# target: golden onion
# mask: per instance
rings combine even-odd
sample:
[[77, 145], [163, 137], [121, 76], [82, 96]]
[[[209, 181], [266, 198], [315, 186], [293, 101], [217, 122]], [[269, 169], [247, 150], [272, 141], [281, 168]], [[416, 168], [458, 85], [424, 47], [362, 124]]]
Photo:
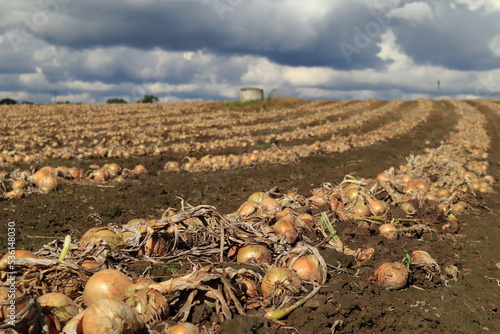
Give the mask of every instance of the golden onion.
[[86, 283], [83, 293], [83, 299], [86, 305], [90, 306], [97, 301], [104, 298], [119, 299], [123, 296], [125, 289], [133, 285], [132, 280], [118, 270], [112, 269], [106, 269], [93, 274]]
[[266, 246], [257, 244], [253, 244], [251, 245], [246, 245], [242, 247], [238, 250], [236, 262], [241, 263], [245, 263], [256, 264], [258, 265], [263, 263], [272, 264], [272, 253]]

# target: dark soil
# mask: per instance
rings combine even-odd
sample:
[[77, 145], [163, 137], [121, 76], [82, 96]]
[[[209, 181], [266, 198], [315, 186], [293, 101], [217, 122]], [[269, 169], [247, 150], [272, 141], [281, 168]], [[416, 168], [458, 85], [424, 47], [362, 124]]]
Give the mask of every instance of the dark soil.
[[[459, 217], [461, 229], [458, 233], [445, 238], [424, 234], [420, 238], [402, 237], [398, 240], [391, 240], [359, 232], [355, 224], [347, 222], [335, 227], [348, 246], [375, 247], [377, 251], [373, 259], [357, 269], [346, 270], [350, 260], [333, 251], [325, 250], [323, 256], [331, 268], [327, 282], [317, 295], [284, 320], [286, 327], [277, 330], [259, 315], [238, 316], [222, 325], [221, 333], [475, 333], [500, 333], [500, 270], [493, 265], [500, 260], [498, 246], [500, 242], [500, 200], [497, 194], [500, 189], [497, 183], [494, 187], [496, 193], [480, 198], [485, 205]], [[36, 250], [55, 238], [63, 238], [67, 233], [78, 239], [90, 227], [125, 223], [134, 218], [159, 218], [164, 210], [170, 207], [181, 208], [181, 199], [192, 205], [207, 204], [215, 206], [222, 214], [233, 212], [255, 191], [266, 191], [277, 186], [285, 190], [297, 188], [300, 193], [307, 196], [311, 190], [325, 182], [340, 183], [346, 174], [370, 178], [392, 166], [396, 167], [405, 163], [405, 157], [411, 154], [420, 154], [426, 146], [438, 146], [451, 130], [456, 121], [456, 116], [447, 102], [435, 102], [435, 111], [429, 121], [419, 126], [406, 136], [364, 148], [350, 150], [344, 153], [308, 157], [295, 164], [273, 165], [269, 164], [257, 165], [251, 168], [199, 173], [169, 173], [162, 171], [165, 162], [179, 158], [174, 156], [152, 156], [125, 160], [59, 161], [47, 161], [51, 165], [73, 165], [88, 169], [88, 165], [115, 162], [128, 169], [142, 163], [149, 171], [149, 175], [128, 180], [120, 184], [109, 184], [101, 186], [66, 183], [57, 191], [43, 195], [32, 195], [20, 200], [0, 201], [0, 221], [4, 223], [15, 221], [19, 233], [17, 249]], [[375, 265], [384, 261], [400, 261], [408, 250], [428, 250], [441, 266], [455, 264], [460, 270], [458, 281], [450, 280], [446, 284], [438, 279], [426, 279], [425, 274], [417, 271], [412, 272], [411, 287], [398, 291], [389, 291], [369, 282], [366, 277], [372, 275]], [[489, 158], [490, 166], [489, 175], [500, 176], [500, 116], [487, 108], [480, 107], [480, 111], [488, 118], [488, 130], [492, 142]], [[207, 314], [195, 312], [190, 320], [207, 321]]]

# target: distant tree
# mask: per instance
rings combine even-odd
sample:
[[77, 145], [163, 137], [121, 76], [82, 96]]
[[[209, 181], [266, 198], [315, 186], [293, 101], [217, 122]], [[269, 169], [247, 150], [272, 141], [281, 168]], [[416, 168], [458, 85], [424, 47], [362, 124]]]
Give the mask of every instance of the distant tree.
[[14, 105], [18, 103], [18, 102], [12, 99], [8, 98], [3, 98], [5, 99], [0, 100], [0, 105]]
[[35, 103], [28, 101], [22, 101], [21, 104], [25, 104], [32, 105]]
[[144, 95], [141, 99], [136, 102], [139, 103], [151, 103], [158, 102], [159, 100], [159, 98], [153, 95]]
[[69, 101], [60, 101], [56, 102], [56, 104], [71, 104], [71, 102]]
[[111, 98], [107, 100], [106, 103], [111, 104], [123, 104], [128, 103], [127, 101], [121, 98]]

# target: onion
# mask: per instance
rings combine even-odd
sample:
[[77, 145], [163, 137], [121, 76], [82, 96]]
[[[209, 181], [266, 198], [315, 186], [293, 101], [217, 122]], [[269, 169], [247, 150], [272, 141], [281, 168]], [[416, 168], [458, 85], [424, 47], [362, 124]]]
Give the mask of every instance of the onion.
[[428, 252], [421, 250], [415, 250], [417, 251], [412, 251], [411, 256], [411, 264], [420, 267], [422, 267], [428, 270], [435, 271], [440, 271], [438, 263], [432, 258]]
[[180, 323], [176, 325], [171, 327], [165, 331], [165, 334], [199, 334], [200, 332], [198, 328], [198, 327], [191, 323]]
[[122, 297], [125, 289], [133, 285], [133, 282], [126, 275], [119, 271], [114, 269], [106, 269], [96, 273], [90, 277], [85, 286], [83, 293], [83, 300], [88, 307], [100, 299], [107, 298], [113, 298], [118, 299]]
[[278, 202], [274, 199], [270, 197], [262, 200], [261, 200], [259, 204], [261, 205], [265, 213], [266, 212], [274, 212], [278, 210], [280, 206]]
[[44, 169], [41, 169], [36, 172], [30, 177], [31, 182], [37, 184], [40, 179], [48, 175], [50, 175], [50, 173], [48, 170]]
[[100, 299], [85, 310], [81, 323], [82, 333], [85, 334], [135, 334], [144, 328], [144, 324], [133, 309], [122, 302], [114, 299]]
[[246, 218], [258, 216], [262, 215], [263, 211], [260, 205], [253, 201], [250, 201], [250, 200], [245, 202], [241, 205], [237, 211], [237, 214], [241, 217]]
[[15, 250], [14, 254], [6, 253], [0, 260], [0, 270], [3, 270], [7, 269], [9, 262], [11, 262], [12, 256], [16, 258], [32, 258], [36, 259], [37, 258], [42, 258], [38, 256], [37, 256], [31, 252], [23, 250]]
[[386, 172], [381, 172], [383, 173], [378, 174], [376, 178], [381, 183], [386, 183], [392, 180], [392, 178], [390, 174]]
[[41, 177], [36, 184], [40, 189], [41, 191], [45, 192], [49, 192], [56, 189], [58, 185], [58, 181], [57, 181], [56, 177], [55, 177], [51, 175], [48, 175]]
[[263, 294], [267, 296], [274, 295], [279, 295], [284, 293], [288, 295], [293, 295], [297, 294], [300, 290], [301, 286], [301, 282], [300, 278], [297, 273], [293, 270], [289, 269], [285, 267], [273, 267], [266, 273], [262, 280], [261, 285], [261, 290]]
[[386, 212], [388, 208], [388, 204], [385, 202], [381, 200], [377, 200], [373, 199], [368, 196], [366, 196], [367, 201], [368, 203], [368, 207], [373, 215], [377, 216]]
[[133, 169], [133, 173], [139, 176], [147, 175], [148, 173], [147, 169], [142, 165], [138, 165]]
[[178, 162], [174, 161], [169, 161], [165, 164], [164, 168], [165, 170], [170, 171], [176, 172], [180, 171], [180, 167]]
[[68, 171], [71, 177], [71, 178], [75, 179], [79, 179], [83, 178], [84, 174], [83, 170], [80, 169], [75, 167], [70, 167], [72, 168], [68, 168]]
[[400, 204], [401, 209], [406, 213], [409, 215], [412, 215], [416, 213], [417, 211], [413, 205], [411, 203], [407, 202], [404, 202]]
[[112, 164], [107, 164], [103, 166], [103, 169], [107, 170], [107, 171], [111, 177], [115, 177], [116, 176], [120, 173], [121, 169], [121, 168], [118, 164], [114, 163], [110, 163]]
[[167, 252], [170, 244], [168, 240], [161, 235], [155, 233], [147, 240], [139, 250], [138, 253], [139, 256], [157, 257], [165, 255]]
[[349, 216], [352, 218], [362, 218], [370, 216], [370, 210], [362, 201], [358, 199], [356, 204], [349, 210]]
[[123, 300], [126, 304], [134, 309], [144, 323], [151, 323], [166, 319], [170, 312], [170, 308], [166, 298], [161, 292], [153, 288], [149, 288], [146, 284], [142, 284], [135, 284], [129, 287], [124, 290], [124, 296]]
[[467, 205], [466, 203], [462, 201], [458, 201], [458, 202], [451, 205], [451, 211], [456, 214], [463, 214], [465, 211], [467, 207]]
[[418, 189], [424, 192], [428, 192], [430, 188], [429, 183], [423, 180], [415, 180], [414, 183], [417, 189]]
[[442, 189], [444, 188], [440, 189], [436, 192], [436, 197], [439, 198], [449, 198], [451, 195], [450, 191], [446, 189]]
[[262, 200], [270, 198], [270, 197], [267, 193], [263, 192], [255, 192], [249, 196], [248, 201], [252, 201], [258, 203], [260, 203]]
[[26, 188], [27, 186], [26, 181], [21, 179], [22, 180], [17, 180], [12, 183], [12, 189], [15, 190], [22, 190]]
[[375, 269], [374, 276], [372, 280], [379, 285], [384, 288], [390, 288], [396, 290], [404, 288], [407, 285], [409, 276], [409, 271], [403, 263], [395, 262], [385, 262]]
[[397, 236], [397, 229], [394, 225], [389, 223], [384, 223], [386, 224], [382, 224], [379, 228], [379, 231], [381, 235], [389, 239], [395, 239]]
[[311, 254], [302, 256], [297, 259], [291, 265], [293, 258], [289, 259], [288, 263], [288, 267], [296, 271], [299, 277], [305, 280], [314, 280], [318, 282], [322, 282], [323, 277], [322, 272], [319, 261], [315, 255]]
[[114, 231], [113, 229], [104, 227], [95, 227], [88, 230], [82, 237], [79, 242], [78, 250], [85, 250], [88, 246], [106, 244], [111, 248], [109, 249], [114, 249], [118, 247], [123, 243], [122, 236]]
[[25, 190], [21, 189], [14, 189], [14, 190], [7, 192], [4, 194], [5, 198], [10, 199], [19, 199], [24, 197], [25, 195]]
[[287, 243], [293, 244], [298, 238], [298, 234], [294, 226], [294, 217], [291, 215], [287, 215], [278, 220], [273, 226], [273, 228], [274, 232], [284, 238]]
[[257, 244], [253, 244], [251, 245], [247, 245], [242, 247], [238, 250], [236, 262], [241, 263], [246, 263], [255, 264], [259, 265], [263, 263], [272, 264], [272, 253], [266, 246]]
[[313, 216], [307, 213], [301, 213], [296, 217], [295, 222], [296, 225], [302, 227], [307, 227], [311, 228], [314, 227], [315, 223], [314, 218]]
[[55, 317], [50, 317], [50, 325], [58, 332], [60, 332], [63, 326], [71, 319], [78, 314], [78, 309], [75, 302], [67, 296], [65, 294], [52, 292], [54, 293], [47, 293], [37, 298], [37, 303], [41, 306], [42, 310], [45, 314], [51, 314]]

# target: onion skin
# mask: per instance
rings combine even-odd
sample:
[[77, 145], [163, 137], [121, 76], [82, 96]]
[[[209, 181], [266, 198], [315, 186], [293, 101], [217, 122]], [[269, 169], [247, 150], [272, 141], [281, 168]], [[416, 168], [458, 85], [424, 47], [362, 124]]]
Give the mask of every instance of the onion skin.
[[97, 301], [104, 298], [113, 299], [120, 299], [123, 295], [125, 289], [133, 285], [133, 283], [126, 275], [119, 271], [114, 269], [106, 269], [96, 273], [90, 277], [85, 286], [83, 293], [83, 299], [86, 305], [90, 306]]
[[143, 329], [144, 325], [135, 311], [124, 303], [114, 299], [100, 299], [85, 310], [81, 323], [82, 333], [85, 334], [134, 334]]
[[403, 263], [395, 262], [385, 262], [379, 266], [375, 269], [374, 276], [370, 279], [379, 285], [383, 288], [387, 288], [395, 290], [402, 289], [407, 285], [409, 276], [409, 271]]

